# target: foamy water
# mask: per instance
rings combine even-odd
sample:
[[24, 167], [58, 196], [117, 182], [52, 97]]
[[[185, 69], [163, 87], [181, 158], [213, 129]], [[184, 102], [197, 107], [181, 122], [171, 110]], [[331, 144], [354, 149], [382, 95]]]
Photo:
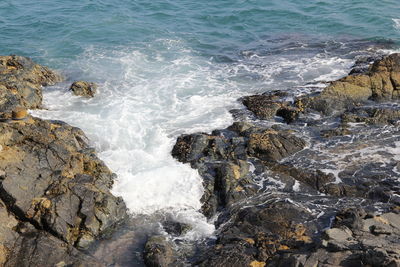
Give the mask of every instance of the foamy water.
[[83, 79], [98, 82], [100, 92], [92, 99], [72, 96], [68, 89], [71, 81], [44, 90], [44, 105], [47, 110], [31, 111], [34, 115], [44, 118], [59, 119], [83, 129], [98, 152], [99, 156], [118, 176], [113, 189], [114, 194], [122, 196], [132, 214], [150, 214], [162, 211], [176, 214], [180, 221], [190, 223], [195, 228], [192, 237], [197, 238], [211, 234], [214, 229], [199, 212], [201, 205], [200, 201], [203, 191], [201, 178], [196, 171], [172, 158], [170, 152], [179, 134], [203, 131], [207, 132], [230, 125], [233, 120], [228, 110], [242, 106], [236, 101], [238, 97], [252, 93], [291, 86], [295, 87], [310, 81], [331, 80], [344, 75], [350, 68], [353, 60], [316, 53], [307, 58], [291, 55], [246, 57], [232, 63], [216, 63], [195, 53], [179, 40], [159, 40], [145, 48], [123, 47], [113, 50], [91, 47], [64, 72], [69, 79]]

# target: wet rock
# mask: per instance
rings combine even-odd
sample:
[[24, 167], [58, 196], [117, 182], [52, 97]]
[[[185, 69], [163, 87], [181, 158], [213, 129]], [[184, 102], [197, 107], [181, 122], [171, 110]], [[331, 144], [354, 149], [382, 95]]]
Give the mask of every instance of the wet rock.
[[400, 54], [392, 54], [384, 57], [380, 60], [375, 61], [369, 68], [368, 72], [360, 74], [352, 74], [333, 82], [318, 95], [314, 96], [300, 98], [297, 102], [304, 106], [321, 112], [325, 114], [331, 114], [335, 110], [342, 110], [349, 107], [358, 105], [370, 99], [377, 101], [397, 99], [400, 97]]
[[9, 111], [18, 106], [24, 107], [29, 109], [38, 108], [41, 106], [42, 98], [42, 92], [41, 90], [42, 86], [52, 85], [62, 80], [61, 76], [48, 68], [37, 64], [30, 59], [25, 57], [17, 56], [0, 56], [0, 111]]
[[326, 187], [329, 184], [335, 181], [334, 175], [330, 174], [326, 174], [319, 170], [313, 171], [315, 170], [303, 169], [294, 167], [287, 164], [281, 164], [272, 164], [268, 165], [270, 171], [277, 175], [287, 175], [300, 182], [320, 192], [325, 193], [327, 192]]
[[352, 123], [364, 123], [372, 125], [381, 125], [396, 124], [400, 119], [400, 110], [393, 108], [373, 107], [375, 108], [363, 108], [353, 109], [352, 111], [344, 113], [341, 117], [343, 124]]
[[83, 81], [76, 81], [71, 85], [70, 89], [73, 93], [73, 94], [78, 96], [93, 97], [97, 91], [97, 87], [98, 87], [96, 83]]
[[163, 236], [151, 236], [146, 243], [144, 251], [144, 259], [146, 266], [151, 267], [158, 267], [173, 266], [172, 264], [174, 260], [173, 257], [174, 255], [173, 244], [169, 241]]
[[275, 201], [277, 202], [245, 208], [232, 215], [233, 219], [227, 224], [223, 226], [216, 244], [203, 258], [199, 259], [198, 265], [203, 266], [269, 266], [269, 262], [273, 257], [277, 253], [294, 249], [306, 248], [312, 241], [311, 233], [313, 228], [303, 224], [311, 216], [308, 211], [288, 202], [282, 201]]
[[259, 118], [262, 119], [271, 119], [275, 117], [278, 110], [282, 107], [282, 103], [277, 102], [277, 98], [273, 96], [269, 95], [254, 95], [252, 96], [247, 96], [243, 98], [243, 104]]
[[[14, 216], [14, 220], [30, 225], [34, 233], [45, 232], [55, 243], [63, 246], [84, 249], [88, 248], [96, 239], [105, 236], [126, 218], [126, 209], [123, 200], [113, 196], [110, 191], [114, 178], [112, 173], [87, 145], [85, 136], [81, 130], [61, 122], [47, 121], [35, 118], [31, 118], [27, 120], [14, 123], [0, 122], [0, 143], [4, 149], [0, 152], [0, 169], [4, 171], [0, 181], [0, 198], [6, 211]], [[0, 244], [24, 261], [24, 255], [17, 254], [23, 250], [17, 246], [10, 246], [5, 242]], [[62, 252], [54, 248], [61, 261], [65, 255], [70, 250]], [[17, 235], [14, 229], [9, 229], [11, 233], [4, 236]], [[37, 246], [47, 246], [41, 243]], [[44, 240], [40, 238], [38, 242]]]
[[163, 222], [162, 225], [165, 231], [169, 234], [177, 236], [180, 236], [186, 233], [191, 230], [191, 226], [187, 224], [179, 222], [167, 220], [168, 221]]
[[277, 131], [273, 129], [268, 129], [263, 131], [255, 133], [250, 134], [249, 139], [248, 147], [249, 155], [253, 156], [265, 161], [278, 161], [303, 149], [306, 145], [305, 141], [298, 137], [287, 131]]
[[265, 120], [272, 119], [276, 116], [282, 117], [285, 122], [289, 123], [293, 122], [297, 120], [301, 111], [301, 110], [297, 108], [292, 106], [286, 99], [288, 97], [288, 93], [281, 91], [274, 91], [259, 95], [255, 95], [243, 97], [242, 102], [245, 106], [259, 118]]
[[295, 136], [292, 132], [280, 129], [264, 128], [260, 128], [248, 123], [235, 123], [223, 131], [215, 132], [211, 135], [207, 134], [201, 134], [183, 135], [179, 137], [172, 151], [172, 155], [180, 161], [186, 163], [190, 163], [192, 167], [197, 168], [200, 174], [203, 178], [203, 184], [205, 192], [202, 198], [203, 206], [203, 211], [209, 218], [220, 208], [225, 208], [242, 199], [255, 194], [258, 190], [257, 186], [248, 175], [250, 166], [247, 161], [250, 156], [265, 161], [278, 161], [299, 151], [305, 146], [305, 142], [300, 138]]

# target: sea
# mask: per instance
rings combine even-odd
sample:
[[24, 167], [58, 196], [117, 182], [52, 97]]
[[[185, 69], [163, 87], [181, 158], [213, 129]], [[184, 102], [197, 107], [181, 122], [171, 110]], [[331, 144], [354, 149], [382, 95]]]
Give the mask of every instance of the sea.
[[[14, 54], [26, 56], [63, 74], [66, 82], [44, 89], [44, 109], [30, 112], [40, 118], [61, 120], [83, 129], [99, 156], [118, 177], [115, 182], [112, 192], [124, 199], [134, 219], [155, 214], [171, 214], [178, 220], [193, 225], [187, 239], [197, 239], [211, 236], [215, 230], [213, 224], [199, 212], [203, 190], [201, 178], [196, 171], [172, 158], [170, 152], [178, 136], [185, 133], [206, 132], [229, 126], [234, 120], [229, 110], [243, 108], [237, 99], [245, 95], [280, 89], [310, 92], [330, 81], [345, 76], [360, 56], [397, 51], [400, 47], [400, 5], [398, 0], [218, 0], [214, 1], [174, 0], [85, 0], [75, 1], [53, 0], [0, 0], [0, 55]], [[96, 82], [99, 86], [98, 94], [90, 99], [73, 96], [68, 89], [72, 82], [77, 80]]]

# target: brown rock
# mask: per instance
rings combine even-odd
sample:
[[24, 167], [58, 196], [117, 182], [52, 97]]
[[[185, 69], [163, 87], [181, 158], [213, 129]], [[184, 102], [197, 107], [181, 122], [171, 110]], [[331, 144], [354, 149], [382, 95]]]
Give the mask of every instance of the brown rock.
[[62, 77], [46, 67], [34, 63], [31, 59], [19, 56], [0, 56], [0, 111], [10, 110], [17, 106], [19, 106], [31, 109], [41, 107], [42, 97], [41, 87], [51, 85], [61, 81]]
[[81, 81], [76, 81], [71, 85], [70, 89], [74, 94], [78, 96], [93, 97], [95, 94], [97, 90], [97, 84], [91, 82]]
[[12, 112], [12, 119], [16, 120], [20, 120], [26, 118], [26, 117], [28, 114], [27, 110], [25, 108], [19, 107], [17, 108], [15, 108]]

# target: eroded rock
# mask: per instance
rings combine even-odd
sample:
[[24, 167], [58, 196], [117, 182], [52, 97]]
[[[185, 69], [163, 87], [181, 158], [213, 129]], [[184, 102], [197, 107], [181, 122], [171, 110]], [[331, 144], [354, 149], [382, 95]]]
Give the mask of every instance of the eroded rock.
[[42, 86], [52, 85], [62, 80], [61, 76], [48, 68], [37, 64], [30, 59], [25, 57], [17, 56], [0, 56], [0, 111], [9, 111], [13, 108], [20, 106], [30, 109], [38, 108], [41, 106], [42, 98], [42, 92], [41, 90]]
[[74, 95], [88, 97], [93, 97], [97, 91], [97, 87], [98, 87], [96, 83], [83, 81], [76, 81], [71, 85], [70, 89], [73, 93]]

